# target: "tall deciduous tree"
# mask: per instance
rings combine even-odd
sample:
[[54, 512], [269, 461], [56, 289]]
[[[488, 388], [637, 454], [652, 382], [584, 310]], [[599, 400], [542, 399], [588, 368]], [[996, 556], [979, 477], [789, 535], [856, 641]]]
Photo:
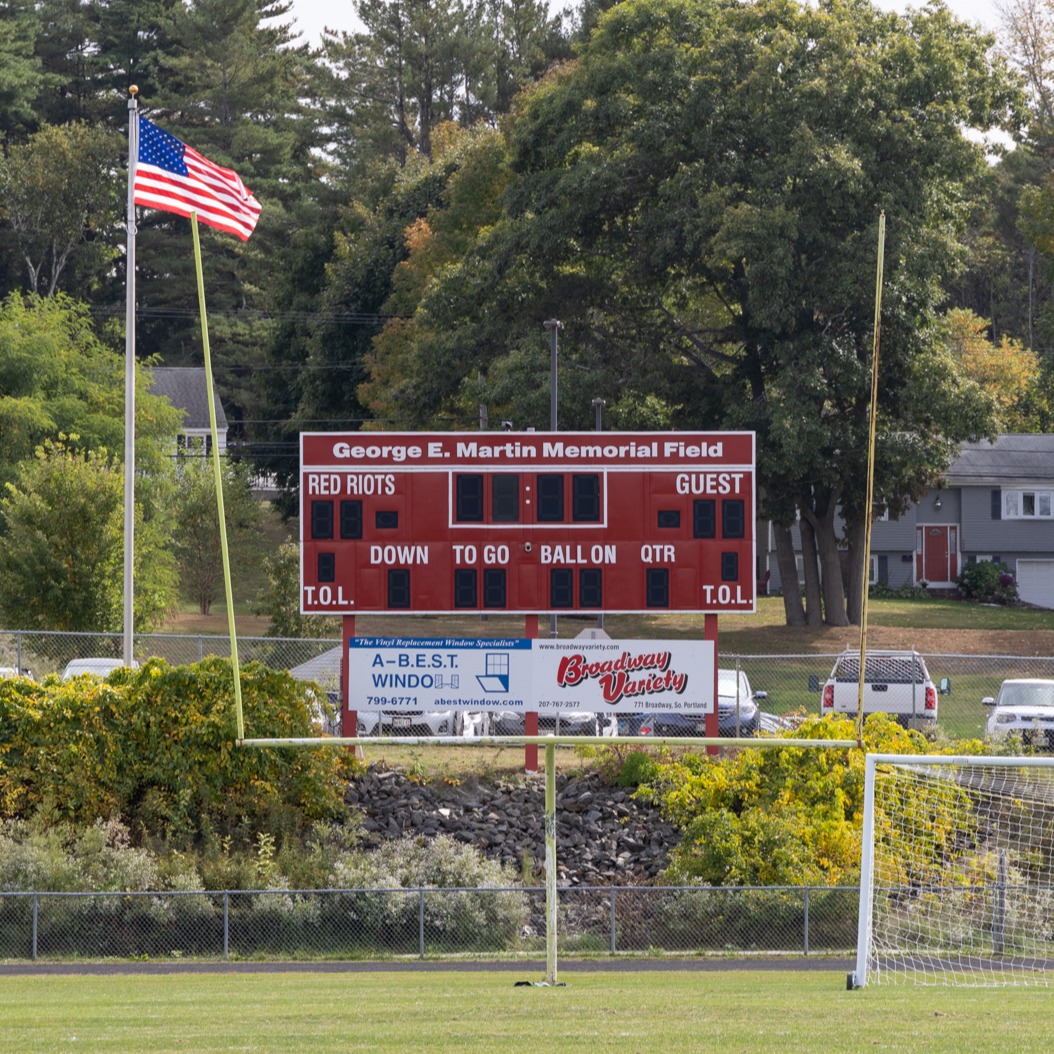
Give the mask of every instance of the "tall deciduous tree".
[[[175, 506], [179, 529], [174, 538], [174, 547], [183, 595], [196, 603], [200, 614], [207, 615], [223, 588], [223, 569], [215, 475], [211, 457], [182, 456], [176, 460]], [[260, 507], [253, 495], [245, 466], [224, 458], [221, 468], [225, 517], [232, 573], [255, 565], [260, 556], [259, 530], [260, 522]]]
[[[0, 599], [0, 616], [9, 624], [31, 629], [112, 632], [120, 630], [123, 613], [122, 575], [124, 507], [122, 466], [101, 449], [82, 451], [68, 444], [77, 438], [69, 436], [69, 442], [46, 440], [34, 458], [20, 464], [17, 481], [7, 484], [5, 496], [0, 502], [0, 575], [5, 583]], [[135, 559], [136, 569], [135, 615], [137, 626], [155, 626], [167, 615], [176, 598], [175, 564], [168, 547], [168, 522], [160, 517], [144, 518], [137, 514]]]
[[79, 264], [83, 284], [89, 288], [116, 256], [115, 237], [120, 215], [120, 182], [115, 175], [115, 162], [120, 153], [120, 137], [102, 128], [76, 123], [59, 126], [45, 125], [24, 144], [11, 147], [7, 157], [0, 161], [0, 198], [23, 259], [29, 291], [50, 297], [59, 287], [60, 282]]
[[965, 372], [993, 396], [997, 409], [996, 429], [1001, 433], [1023, 433], [1041, 431], [1049, 419], [1050, 411], [1038, 355], [1020, 342], [1004, 335], [997, 344], [987, 337], [988, 321], [966, 310], [958, 309], [949, 312], [947, 317], [948, 339], [952, 350]]
[[[11, 294], [0, 303], [0, 482], [13, 481], [19, 463], [33, 457], [36, 447], [63, 434], [78, 434], [80, 449], [124, 450], [124, 367], [123, 358], [103, 343], [94, 332], [86, 307], [60, 295], [48, 298]], [[164, 400], [146, 390], [142, 376], [137, 381], [137, 462], [149, 479], [161, 479], [167, 460], [160, 451], [175, 438], [179, 415]]]
[[[815, 547], [807, 614], [840, 625], [859, 615], [869, 401], [878, 215], [887, 214], [886, 294], [880, 375], [876, 498], [894, 511], [925, 490], [961, 441], [992, 430], [991, 399], [957, 370], [940, 337], [941, 279], [961, 266], [960, 221], [970, 182], [983, 164], [982, 151], [963, 134], [963, 126], [985, 128], [1005, 119], [1016, 95], [987, 38], [935, 5], [902, 19], [858, 0], [808, 6], [770, 0], [741, 5], [702, 0], [629, 0], [604, 15], [579, 61], [556, 72], [531, 93], [509, 128], [514, 180], [501, 230], [481, 231], [486, 248], [446, 271], [422, 304], [443, 309], [445, 333], [421, 357], [440, 352], [443, 361], [426, 375], [443, 379], [460, 356], [462, 378], [517, 350], [547, 316], [564, 320], [563, 352], [574, 364], [619, 361], [634, 385], [664, 374], [673, 423], [678, 427], [740, 427], [758, 432], [762, 511], [776, 522], [786, 543], [797, 513]], [[478, 339], [480, 317], [507, 330], [497, 346]], [[844, 522], [850, 569], [844, 577], [839, 522]], [[806, 618], [796, 595], [789, 595], [788, 619]]]

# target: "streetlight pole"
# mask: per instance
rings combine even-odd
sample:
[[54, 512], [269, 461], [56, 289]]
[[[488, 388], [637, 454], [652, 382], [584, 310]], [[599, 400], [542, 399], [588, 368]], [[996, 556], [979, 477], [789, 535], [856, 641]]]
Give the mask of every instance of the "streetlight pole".
[[592, 405], [595, 411], [595, 430], [598, 432], [602, 431], [602, 412], [606, 405], [606, 401], [602, 398], [597, 397], [592, 400]]
[[[542, 326], [550, 332], [550, 430], [555, 433], [558, 429], [558, 389], [557, 384], [558, 376], [557, 372], [558, 354], [558, 332], [562, 325], [560, 321], [554, 318], [545, 321]], [[553, 613], [550, 617], [550, 638], [558, 637], [557, 622], [557, 616]]]

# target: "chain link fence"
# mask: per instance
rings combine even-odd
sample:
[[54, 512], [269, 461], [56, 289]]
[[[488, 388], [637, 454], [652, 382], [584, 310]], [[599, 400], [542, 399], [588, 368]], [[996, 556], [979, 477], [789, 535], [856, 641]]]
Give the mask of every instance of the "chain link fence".
[[[33, 960], [205, 958], [359, 959], [434, 958], [447, 956], [534, 957], [546, 954], [544, 889], [511, 887], [488, 889], [465, 888], [359, 889], [128, 893], [0, 893], [0, 960]], [[561, 889], [558, 896], [558, 943], [562, 955], [589, 956], [643, 954], [850, 954], [855, 947], [859, 890], [855, 887], [578, 887]]]
[[[749, 683], [749, 692], [759, 693], [760, 721], [745, 698], [738, 722], [736, 714], [722, 716], [722, 731], [729, 734], [753, 734], [755, 723], [762, 734], [793, 724], [796, 718], [820, 713], [821, 690], [837, 659], [837, 654], [743, 655], [723, 653], [719, 660], [721, 668], [742, 670]], [[946, 678], [950, 691], [940, 697], [938, 727], [950, 738], [983, 737], [987, 711], [981, 700], [995, 695], [1003, 679], [1026, 677], [1054, 678], [1054, 656], [923, 654], [933, 682]], [[38, 679], [49, 673], [60, 673], [71, 658], [87, 656], [120, 656], [123, 642], [119, 634], [70, 633], [0, 630], [0, 667], [25, 671]], [[333, 699], [339, 698], [340, 641], [332, 639], [292, 639], [261, 637], [238, 637], [239, 660], [243, 663], [258, 661], [277, 669], [287, 669], [299, 677], [317, 682]], [[197, 662], [210, 655], [230, 656], [230, 638], [220, 635], [143, 634], [135, 637], [135, 656], [140, 663], [151, 657], [161, 657], [175, 665]], [[600, 730], [642, 733], [641, 720], [604, 720], [601, 714]], [[681, 730], [686, 736], [701, 734], [693, 725], [685, 724]], [[572, 732], [578, 725], [562, 723], [560, 732]], [[660, 729], [663, 735], [679, 734], [676, 727]], [[398, 729], [384, 725], [384, 734], [398, 734]], [[476, 725], [468, 725], [469, 733], [479, 731]]]
[[[544, 889], [510, 887], [501, 889], [389, 889], [123, 893], [0, 893], [0, 959], [33, 959], [205, 957], [367, 958], [542, 955], [545, 949]], [[562, 954], [850, 954], [856, 943], [858, 889], [854, 887], [617, 887], [569, 887], [559, 891], [558, 940]], [[987, 713], [981, 699], [995, 695], [1003, 678], [1054, 677], [1054, 656], [924, 655], [932, 680], [946, 679], [949, 691], [940, 698], [938, 732], [950, 738], [982, 736]], [[719, 666], [744, 672], [763, 710], [762, 733], [820, 711], [820, 692], [838, 656], [834, 654], [770, 655], [722, 654]], [[120, 655], [120, 635], [0, 630], [0, 666], [27, 672], [38, 679], [61, 672], [70, 658]], [[241, 662], [258, 661], [319, 683], [324, 691], [338, 694], [341, 645], [336, 639], [238, 638]], [[226, 636], [157, 634], [135, 637], [136, 660], [159, 656], [177, 666], [231, 653]]]
[[[39, 680], [49, 674], [61, 674], [69, 660], [84, 657], [121, 657], [123, 649], [123, 637], [119, 634], [13, 630], [0, 630], [0, 666], [19, 670]], [[336, 648], [338, 656], [336, 670], [339, 675], [339, 639], [298, 639], [238, 636], [239, 663], [259, 661], [273, 668], [293, 670]], [[162, 658], [174, 665], [194, 663], [210, 656], [229, 657], [231, 653], [230, 638], [224, 635], [142, 634], [134, 637], [134, 658], [141, 663], [152, 657]], [[332, 682], [339, 688], [339, 677]]]

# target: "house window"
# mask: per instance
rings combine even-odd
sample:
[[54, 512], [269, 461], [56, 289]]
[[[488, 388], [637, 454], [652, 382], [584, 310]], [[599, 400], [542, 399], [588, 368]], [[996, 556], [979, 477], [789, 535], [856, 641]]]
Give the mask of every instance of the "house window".
[[879, 579], [878, 557], [874, 555], [870, 555], [869, 578], [869, 584], [874, 585], [878, 583]]
[[1003, 519], [1029, 519], [1038, 518], [1049, 519], [1054, 517], [1054, 491], [1050, 490], [1003, 490]]

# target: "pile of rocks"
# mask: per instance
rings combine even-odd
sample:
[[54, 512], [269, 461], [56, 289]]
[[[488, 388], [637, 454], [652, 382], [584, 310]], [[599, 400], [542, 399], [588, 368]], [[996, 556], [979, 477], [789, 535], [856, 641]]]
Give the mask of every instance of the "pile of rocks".
[[[455, 785], [417, 783], [399, 771], [374, 764], [347, 786], [345, 802], [362, 813], [366, 846], [377, 846], [384, 840], [412, 836], [434, 837], [442, 833], [476, 847], [488, 857], [500, 861], [528, 880], [540, 879], [544, 862], [544, 775], [530, 773], [516, 779]], [[556, 812], [558, 881], [563, 885], [647, 884], [653, 881], [666, 865], [668, 852], [679, 840], [679, 833], [660, 817], [658, 809], [633, 799], [631, 790], [607, 786], [593, 774], [577, 776], [558, 775]]]

